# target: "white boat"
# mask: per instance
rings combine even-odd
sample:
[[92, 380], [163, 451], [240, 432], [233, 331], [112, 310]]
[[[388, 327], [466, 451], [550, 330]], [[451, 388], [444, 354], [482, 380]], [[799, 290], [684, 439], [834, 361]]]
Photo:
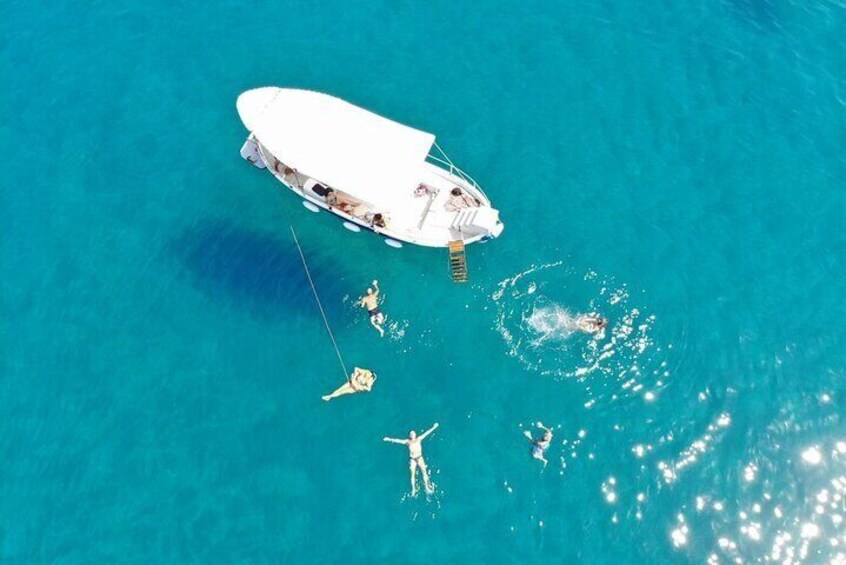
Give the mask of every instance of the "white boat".
[[323, 208], [344, 219], [344, 226], [354, 231], [364, 228], [384, 236], [389, 244], [401, 246], [400, 242], [432, 247], [446, 247], [455, 242], [472, 243], [497, 237], [505, 229], [497, 211], [474, 180], [454, 165], [436, 143], [434, 135], [402, 125], [332, 96], [305, 90], [265, 87], [246, 91], [237, 98], [237, 111], [250, 134], [241, 151], [242, 156], [260, 168], [265, 168], [280, 182], [304, 199], [304, 205], [315, 212]]

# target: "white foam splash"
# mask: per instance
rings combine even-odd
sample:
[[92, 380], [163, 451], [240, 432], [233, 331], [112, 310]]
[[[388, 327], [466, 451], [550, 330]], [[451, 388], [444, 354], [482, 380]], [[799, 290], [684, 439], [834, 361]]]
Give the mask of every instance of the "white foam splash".
[[[495, 328], [505, 341], [507, 354], [519, 360], [526, 368], [544, 375], [579, 378], [586, 381], [601, 376], [611, 389], [606, 397], [613, 401], [619, 398], [616, 381], [633, 394], [643, 394], [647, 402], [656, 401], [669, 373], [664, 362], [660, 369], [643, 366], [654, 361], [646, 356], [653, 344], [650, 333], [655, 322], [655, 316], [642, 314], [639, 308], [628, 308], [629, 292], [625, 285], [614, 285], [613, 280], [601, 279], [594, 271], [584, 275], [581, 284], [586, 298], [593, 294], [591, 301], [583, 305], [586, 311], [595, 308], [612, 321], [606, 331], [584, 336], [575, 326], [576, 314], [564, 302], [557, 302], [552, 295], [556, 278], [574, 282], [574, 273], [558, 262], [536, 265], [501, 281], [491, 296], [496, 309]], [[598, 386], [585, 402], [585, 407], [594, 407]], [[645, 374], [661, 382], [641, 383]], [[640, 390], [648, 386], [649, 393]]]
[[577, 330], [576, 319], [567, 309], [556, 304], [552, 304], [535, 308], [525, 321], [529, 328], [537, 336], [532, 345], [536, 347], [546, 342], [556, 342], [567, 339]]

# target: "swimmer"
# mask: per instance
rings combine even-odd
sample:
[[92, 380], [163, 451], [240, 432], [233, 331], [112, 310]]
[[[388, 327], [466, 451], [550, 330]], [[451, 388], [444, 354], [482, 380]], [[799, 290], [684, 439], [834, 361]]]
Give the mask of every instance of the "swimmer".
[[544, 431], [543, 439], [537, 440], [534, 439], [530, 431], [526, 430], [524, 432], [525, 437], [532, 443], [532, 450], [531, 452], [533, 457], [543, 462], [544, 468], [548, 462], [544, 455], [545, 451], [549, 448], [553, 435], [553, 433], [551, 429], [544, 426], [541, 422], [537, 422], [536, 426]]
[[589, 315], [580, 316], [576, 321], [577, 328], [583, 332], [588, 333], [597, 333], [604, 329], [608, 324], [608, 320], [600, 316], [591, 314]]
[[328, 401], [339, 396], [361, 392], [370, 392], [377, 377], [372, 371], [355, 367], [354, 371], [351, 375], [347, 382], [330, 394], [322, 396], [323, 401]]
[[359, 305], [367, 309], [371, 324], [375, 328], [380, 332], [380, 336], [384, 336], [384, 329], [381, 327], [385, 320], [385, 316], [381, 312], [378, 305], [378, 300], [380, 292], [377, 280], [372, 280], [373, 288], [368, 288], [365, 296], [360, 297]]
[[418, 466], [422, 474], [426, 492], [430, 494], [434, 493], [434, 488], [430, 481], [427, 467], [422, 452], [422, 441], [438, 428], [440, 424], [436, 423], [429, 429], [418, 437], [413, 430], [409, 432], [409, 439], [397, 439], [384, 437], [382, 441], [400, 444], [407, 445], [409, 449], [409, 458], [411, 489], [412, 497], [417, 493], [416, 476]]

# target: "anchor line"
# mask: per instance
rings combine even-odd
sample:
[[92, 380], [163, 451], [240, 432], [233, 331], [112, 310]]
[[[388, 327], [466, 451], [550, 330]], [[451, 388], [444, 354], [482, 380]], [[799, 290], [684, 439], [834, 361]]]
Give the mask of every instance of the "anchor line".
[[344, 375], [344, 379], [347, 379], [349, 374], [347, 370], [339, 348], [319, 297], [309, 269], [302, 249], [293, 226], [291, 226], [291, 231], [309, 282], [315, 299], [323, 319], [325, 326], [333, 345]]

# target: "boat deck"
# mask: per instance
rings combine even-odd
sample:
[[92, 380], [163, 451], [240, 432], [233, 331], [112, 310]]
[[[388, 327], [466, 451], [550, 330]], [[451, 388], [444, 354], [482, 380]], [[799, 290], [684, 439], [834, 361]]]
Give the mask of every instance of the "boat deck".
[[[401, 205], [388, 210], [379, 209], [371, 204], [355, 199], [336, 187], [332, 187], [342, 206], [333, 206], [311, 189], [319, 181], [288, 168], [259, 143], [259, 150], [270, 172], [288, 187], [305, 198], [343, 218], [375, 231], [385, 236], [426, 246], [445, 247], [452, 241], [462, 238], [462, 234], [449, 226], [454, 215], [444, 210], [452, 189], [458, 187], [480, 200], [483, 206], [491, 206], [486, 196], [464, 180], [429, 162], [424, 162], [421, 171], [420, 185], [426, 188], [428, 192], [417, 195], [413, 189], [409, 192], [408, 198], [403, 200]], [[388, 223], [384, 229], [372, 226], [372, 218], [375, 213], [382, 213]], [[477, 239], [465, 235], [463, 239], [470, 241]]]

